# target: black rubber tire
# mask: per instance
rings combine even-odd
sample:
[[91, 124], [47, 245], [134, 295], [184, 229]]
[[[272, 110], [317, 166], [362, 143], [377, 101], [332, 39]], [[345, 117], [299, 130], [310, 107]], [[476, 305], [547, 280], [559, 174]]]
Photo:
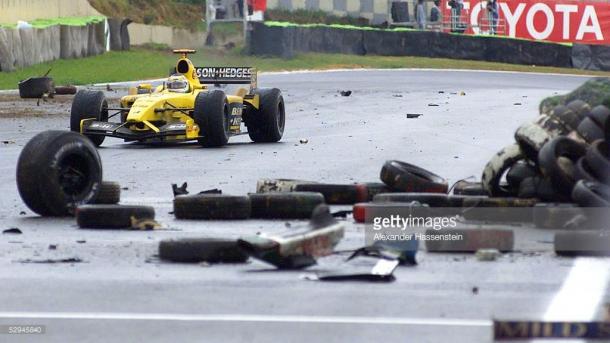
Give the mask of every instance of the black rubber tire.
[[538, 175], [539, 171], [535, 165], [530, 162], [526, 161], [518, 161], [509, 169], [506, 175], [506, 178], [508, 185], [512, 191], [511, 193], [518, 192], [520, 183], [525, 179], [529, 177], [533, 177]]
[[559, 194], [556, 192], [550, 179], [539, 176], [525, 178], [520, 184], [517, 197], [527, 199], [536, 198], [543, 201], [556, 202], [568, 201], [571, 199], [564, 195]]
[[[553, 118], [559, 122], [567, 131], [571, 131], [575, 130], [580, 122], [585, 116], [581, 116], [574, 112], [570, 106], [573, 103], [571, 103], [566, 106], [561, 105], [557, 106], [550, 112], [549, 116]], [[578, 108], [581, 104], [577, 102], [574, 102], [573, 107]], [[586, 105], [585, 107], [591, 109], [586, 103], [582, 102], [582, 104]], [[580, 108], [581, 112], [582, 112], [583, 108]]]
[[512, 144], [499, 151], [497, 154], [492, 157], [485, 167], [482, 176], [482, 186], [489, 196], [511, 196], [516, 195], [515, 191], [508, 187], [504, 187], [500, 182], [502, 177], [506, 172], [510, 168], [524, 157], [522, 152], [520, 146], [516, 144]]
[[537, 228], [558, 229], [563, 229], [567, 223], [575, 217], [584, 214], [583, 210], [576, 204], [572, 203], [539, 203], [534, 206], [533, 211], [533, 220], [534, 224]]
[[275, 87], [270, 89], [257, 89], [253, 92], [259, 96], [259, 109], [247, 115], [246, 123], [248, 127], [248, 133], [252, 141], [257, 142], [278, 142], [282, 138], [285, 126], [285, 105], [283, 97], [280, 90]]
[[422, 204], [426, 204], [432, 207], [450, 207], [448, 197], [446, 194], [432, 193], [386, 193], [384, 194], [379, 194], [374, 197], [373, 202], [380, 203], [390, 203], [394, 202], [405, 203], [410, 203], [416, 201]]
[[575, 180], [578, 181], [582, 180], [587, 181], [596, 182], [598, 181], [596, 177], [594, 176], [590, 166], [588, 164], [585, 157], [581, 157], [577, 162], [575, 167], [574, 174]]
[[198, 263], [202, 262], [215, 263], [242, 263], [247, 261], [248, 255], [237, 245], [237, 240], [209, 238], [184, 238], [173, 240], [164, 240], [159, 243], [159, 259], [169, 261], [183, 263]]
[[77, 88], [74, 86], [59, 86], [54, 88], [54, 93], [58, 95], [69, 95], [76, 94], [77, 92]]
[[441, 193], [446, 194], [448, 191], [448, 185], [446, 180], [439, 176], [427, 170], [404, 162], [391, 160], [384, 163], [380, 173], [380, 179], [393, 190], [402, 192], [435, 193]]
[[[577, 127], [579, 122], [583, 120], [588, 114], [591, 110], [591, 106], [586, 102], [582, 100], [577, 99], [565, 104], [576, 116], [575, 117], [567, 118], [562, 117], [563, 122], [567, 119], [572, 119], [574, 120], [569, 120], [570, 124], [565, 126], [571, 126], [571, 130], [575, 130]], [[578, 121], [575, 120], [577, 117]]]
[[251, 194], [249, 195], [251, 203], [251, 218], [276, 219], [310, 219], [314, 210], [318, 205], [326, 203], [324, 197], [321, 193], [309, 192], [291, 192], [289, 193], [279, 193]]
[[195, 195], [189, 195], [177, 196], [174, 200], [174, 214], [177, 219], [201, 219], [210, 220], [217, 219], [221, 220], [242, 219], [248, 219], [251, 214], [251, 204], [249, 196], [234, 196], [218, 194], [197, 194]]
[[226, 145], [229, 139], [229, 110], [228, 101], [225, 93], [220, 90], [211, 90], [213, 91], [199, 93], [196, 97], [193, 116], [195, 123], [199, 126], [202, 137], [198, 139], [199, 144], [205, 147], [218, 147]]
[[483, 187], [481, 182], [471, 182], [463, 180], [456, 182], [453, 186], [453, 194], [457, 195], [480, 196], [487, 196], [487, 193]]
[[590, 182], [581, 180], [576, 183], [572, 192], [572, 198], [574, 202], [583, 207], [610, 207], [610, 187], [598, 182]]
[[[79, 90], [74, 98], [71, 109], [70, 126], [71, 131], [80, 133], [80, 124], [82, 120], [94, 118], [95, 121], [108, 122], [108, 104], [102, 91], [97, 91]], [[106, 136], [90, 135], [86, 135], [96, 146], [100, 146], [103, 142]]]
[[600, 105], [593, 108], [588, 115], [588, 117], [592, 119], [598, 127], [603, 128], [601, 129], [605, 128], [606, 124], [606, 123], [610, 117], [610, 110], [606, 107], [602, 105]]
[[92, 204], [118, 204], [120, 201], [121, 188], [119, 184], [115, 182], [101, 181], [100, 188], [98, 194]]
[[577, 133], [588, 143], [592, 143], [597, 140], [605, 138], [605, 133], [603, 129], [599, 126], [589, 117], [582, 120], [577, 129]]
[[75, 208], [79, 205], [91, 202], [98, 195], [102, 177], [102, 167], [99, 155], [95, 147], [90, 140], [77, 133], [66, 131], [45, 131], [33, 137], [26, 145], [20, 154], [17, 166], [17, 184], [20, 195], [26, 205], [32, 210], [42, 216], [66, 216], [72, 214]]
[[309, 184], [295, 184], [294, 191], [300, 192], [314, 192], [321, 193], [324, 197], [326, 203], [338, 205], [342, 204], [346, 205], [364, 201], [363, 198], [368, 198], [367, 194], [362, 194], [367, 191], [355, 184], [330, 184], [313, 183]]
[[569, 196], [576, 182], [573, 169], [571, 171], [563, 169], [560, 158], [566, 158], [570, 160], [573, 166], [586, 152], [586, 147], [580, 143], [577, 142], [564, 136], [554, 138], [554, 139], [546, 143], [540, 151], [538, 156], [539, 166], [543, 175], [551, 180], [553, 187], [558, 193]]
[[48, 77], [34, 77], [21, 81], [18, 85], [20, 98], [41, 98], [45, 94], [49, 95], [53, 95], [54, 91], [54, 82], [52, 78]]
[[568, 256], [610, 256], [610, 232], [606, 230], [600, 231], [590, 231], [568, 232], [559, 232], [555, 234], [554, 243], [554, 250], [557, 255]]
[[77, 207], [75, 214], [77, 223], [80, 228], [103, 229], [128, 228], [132, 227], [132, 219], [139, 220], [144, 220], [149, 219], [154, 220], [155, 216], [155, 211], [153, 207], [147, 206], [117, 205], [110, 205], [97, 204], [93, 205], [85, 205]]
[[608, 143], [604, 140], [598, 140], [593, 143], [587, 150], [585, 157], [586, 163], [598, 181], [610, 186], [610, 148]]

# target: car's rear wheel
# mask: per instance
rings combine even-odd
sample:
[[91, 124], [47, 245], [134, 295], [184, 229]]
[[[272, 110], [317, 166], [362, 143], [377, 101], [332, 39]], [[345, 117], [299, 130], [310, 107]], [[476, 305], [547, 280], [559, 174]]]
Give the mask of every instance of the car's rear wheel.
[[203, 92], [198, 94], [195, 101], [194, 112], [194, 119], [200, 129], [200, 134], [202, 137], [198, 140], [201, 145], [205, 147], [219, 147], [227, 144], [229, 137], [229, 110], [227, 98], [224, 92], [218, 90], [214, 90], [209, 92]]
[[285, 126], [285, 107], [283, 97], [280, 90], [276, 88], [270, 89], [256, 89], [254, 93], [259, 95], [259, 109], [255, 111], [248, 118], [247, 122], [249, 137], [255, 142], [278, 142], [282, 138]]
[[[93, 91], [81, 90], [75, 95], [71, 109], [70, 129], [75, 132], [80, 133], [80, 125], [82, 120], [87, 119], [92, 119], [96, 121], [108, 122], [108, 104], [102, 91]], [[104, 136], [92, 135], [85, 135], [97, 146], [101, 145], [105, 138]]]

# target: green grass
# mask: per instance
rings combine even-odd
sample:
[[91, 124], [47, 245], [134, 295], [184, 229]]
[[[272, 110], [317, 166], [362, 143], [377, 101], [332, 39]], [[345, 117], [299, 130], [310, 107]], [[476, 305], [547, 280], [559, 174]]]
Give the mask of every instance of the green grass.
[[[354, 68], [411, 68], [500, 70], [530, 72], [540, 72], [610, 76], [610, 72], [604, 72], [548, 67], [539, 67], [475, 61], [412, 57], [361, 56], [334, 54], [303, 54], [291, 59], [253, 57], [240, 54], [238, 48], [227, 52], [205, 49], [192, 56], [193, 63], [199, 66], [220, 66], [227, 65], [256, 67], [259, 71], [273, 71], [315, 69]], [[76, 85], [134, 80], [166, 77], [170, 68], [175, 65], [177, 55], [162, 51], [138, 48], [125, 52], [110, 52], [103, 55], [73, 60], [59, 60], [33, 66], [14, 72], [0, 72], [0, 89], [16, 89], [18, 81], [43, 74], [52, 67], [51, 75], [57, 85], [70, 84]]]

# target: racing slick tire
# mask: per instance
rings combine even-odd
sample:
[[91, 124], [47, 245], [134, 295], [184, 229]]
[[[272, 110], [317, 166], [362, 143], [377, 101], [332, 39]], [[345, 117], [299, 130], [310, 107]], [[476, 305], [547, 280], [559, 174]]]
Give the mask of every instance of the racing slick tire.
[[564, 136], [555, 138], [544, 145], [540, 151], [538, 157], [539, 165], [543, 175], [551, 180], [553, 186], [558, 193], [569, 196], [576, 182], [574, 175], [574, 166], [581, 157], [585, 155], [586, 151], [585, 146]]
[[593, 174], [599, 182], [601, 182], [607, 185], [610, 185], [610, 151], [609, 144], [604, 140], [598, 140], [593, 143], [587, 150], [585, 157], [586, 162]]
[[210, 238], [185, 238], [181, 239], [164, 240], [159, 243], [159, 258], [162, 260], [181, 263], [199, 263], [203, 262], [214, 263], [242, 263], [247, 261], [248, 255], [237, 245], [237, 240]]
[[194, 119], [203, 134], [203, 135], [198, 141], [203, 147], [220, 147], [226, 145], [229, 139], [229, 108], [227, 98], [224, 92], [219, 90], [211, 90], [213, 91], [199, 93], [195, 101], [194, 110]]
[[98, 194], [94, 201], [91, 203], [96, 204], [118, 204], [120, 201], [121, 188], [119, 184], [114, 182], [101, 181], [100, 188]]
[[492, 157], [485, 167], [482, 176], [482, 185], [484, 190], [486, 190], [488, 195], [493, 197], [500, 196], [510, 196], [515, 195], [513, 190], [500, 183], [501, 179], [507, 170], [524, 157], [520, 146], [516, 144], [512, 144], [501, 150]]
[[26, 144], [19, 157], [17, 165], [17, 186], [21, 197], [26, 205], [32, 210], [42, 216], [66, 216], [72, 214], [74, 209], [79, 205], [91, 202], [98, 195], [102, 177], [102, 166], [97, 150], [90, 140], [77, 133], [64, 131], [45, 131], [35, 136]]
[[234, 219], [248, 219], [251, 214], [251, 202], [249, 196], [234, 196], [218, 194], [198, 194], [194, 195], [187, 195], [177, 196], [174, 200], [174, 214], [177, 219], [231, 220]]
[[317, 206], [325, 203], [324, 197], [321, 193], [311, 192], [291, 192], [289, 193], [279, 193], [251, 194], [249, 195], [251, 203], [251, 218], [276, 219], [309, 219]]
[[[79, 133], [81, 132], [81, 121], [85, 119], [93, 119], [96, 121], [108, 122], [108, 104], [102, 91], [95, 91], [81, 90], [76, 93], [71, 108], [70, 127], [71, 131]], [[86, 135], [96, 146], [100, 146], [103, 142], [106, 136], [98, 135]]]
[[285, 106], [283, 97], [280, 90], [276, 88], [270, 89], [257, 89], [253, 92], [259, 96], [259, 109], [253, 113], [249, 113], [244, 119], [248, 128], [248, 133], [253, 142], [278, 142], [282, 138], [285, 126]]
[[387, 185], [395, 191], [408, 192], [431, 193], [442, 193], [447, 194], [448, 190], [448, 185], [446, 180], [439, 176], [431, 172], [424, 169], [401, 161], [392, 160], [385, 162], [380, 173], [380, 179]]
[[132, 220], [154, 220], [155, 216], [155, 211], [153, 207], [147, 206], [103, 204], [96, 204], [92, 205], [85, 205], [77, 207], [75, 214], [77, 223], [80, 228], [101, 229], [130, 228], [133, 224]]

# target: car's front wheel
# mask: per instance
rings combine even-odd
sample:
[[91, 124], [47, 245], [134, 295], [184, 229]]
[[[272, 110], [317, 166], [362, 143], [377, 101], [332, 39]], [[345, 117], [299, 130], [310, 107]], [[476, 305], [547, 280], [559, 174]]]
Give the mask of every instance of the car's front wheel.
[[200, 134], [202, 137], [198, 140], [201, 145], [205, 147], [219, 147], [227, 144], [229, 137], [229, 116], [228, 101], [225, 93], [219, 90], [214, 90], [209, 92], [203, 92], [198, 94], [195, 101], [194, 112], [194, 119], [200, 130]]

